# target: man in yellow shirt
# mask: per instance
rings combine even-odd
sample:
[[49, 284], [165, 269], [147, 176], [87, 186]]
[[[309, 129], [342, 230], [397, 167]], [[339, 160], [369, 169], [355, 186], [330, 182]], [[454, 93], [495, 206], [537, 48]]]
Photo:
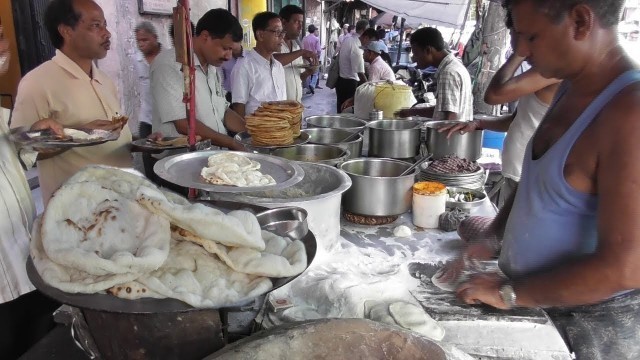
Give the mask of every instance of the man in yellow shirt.
[[95, 66], [94, 61], [105, 57], [110, 47], [110, 33], [106, 27], [106, 21], [102, 10], [93, 0], [52, 0], [46, 9], [44, 21], [52, 42], [57, 49], [55, 57], [31, 71], [20, 81], [12, 122], [13, 127], [30, 126], [42, 119], [53, 119], [65, 127], [79, 127], [91, 129], [120, 130], [120, 139], [95, 146], [74, 148], [64, 151], [38, 156], [39, 179], [45, 206], [52, 195], [66, 180], [83, 167], [90, 164], [101, 164], [119, 167], [132, 167], [132, 159], [127, 145], [132, 141], [129, 127], [111, 124], [110, 118], [121, 112], [117, 90], [114, 83], [100, 70]]

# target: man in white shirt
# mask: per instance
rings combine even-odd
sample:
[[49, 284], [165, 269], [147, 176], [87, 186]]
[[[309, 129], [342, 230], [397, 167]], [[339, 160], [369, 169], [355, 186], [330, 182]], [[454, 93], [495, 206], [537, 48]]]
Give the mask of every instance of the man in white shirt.
[[[244, 120], [229, 108], [217, 67], [230, 59], [234, 44], [241, 42], [243, 35], [242, 28], [236, 18], [225, 9], [211, 9], [198, 21], [193, 41], [194, 59], [196, 70], [196, 110], [196, 134], [205, 139], [209, 139], [213, 145], [240, 151], [245, 148], [227, 134], [227, 130], [234, 132], [244, 131]], [[151, 66], [151, 82], [154, 112], [153, 125], [154, 132], [160, 132], [166, 136], [188, 135], [188, 121], [183, 98], [184, 83], [181, 64], [176, 62], [175, 49], [167, 49], [160, 53]]]
[[282, 52], [273, 54], [274, 58], [284, 66], [285, 73], [287, 100], [292, 100], [301, 101], [303, 93], [302, 84], [312, 73], [311, 68], [304, 71], [300, 68], [304, 63], [303, 59], [307, 59], [311, 64], [317, 64], [318, 55], [312, 52], [301, 48], [299, 41], [300, 36], [304, 19], [304, 10], [295, 5], [287, 5], [282, 8], [279, 13], [285, 33], [284, 41], [281, 50]]
[[388, 80], [389, 81], [395, 81], [396, 79], [395, 75], [392, 69], [380, 56], [385, 47], [384, 44], [379, 41], [373, 41], [363, 48], [364, 54], [363, 53], [364, 61], [370, 64], [368, 72], [368, 80], [372, 82]]
[[[59, 304], [35, 290], [27, 275], [25, 266], [29, 253], [30, 230], [36, 215], [36, 208], [32, 199], [30, 189], [15, 147], [9, 138], [8, 117], [3, 108], [0, 108], [0, 269], [0, 350], [3, 359], [16, 359], [54, 327], [52, 313]], [[0, 77], [7, 71], [9, 63], [9, 42], [4, 36], [2, 27], [0, 24], [0, 58], [3, 62], [0, 66]], [[52, 119], [44, 119], [35, 123], [33, 128], [50, 129], [57, 133], [62, 131], [62, 127]]]
[[354, 96], [358, 85], [367, 81], [365, 74], [364, 60], [361, 47], [366, 44], [361, 43], [360, 37], [368, 27], [368, 20], [359, 20], [356, 24], [356, 34], [350, 37], [346, 37], [343, 41], [339, 55], [339, 77], [336, 85], [337, 107], [337, 112], [339, 113], [344, 102]]
[[[138, 82], [140, 97], [140, 108], [138, 114], [139, 132], [138, 134], [140, 138], [146, 138], [152, 133], [152, 124], [153, 112], [150, 76], [150, 65], [160, 52], [163, 46], [158, 41], [157, 30], [153, 24], [147, 21], [143, 21], [136, 26], [135, 31], [136, 42], [140, 52], [136, 53], [136, 60], [135, 64], [138, 77]], [[150, 177], [154, 174], [153, 169], [153, 165], [154, 161], [149, 153], [142, 153], [145, 176]]]
[[242, 117], [253, 113], [263, 102], [287, 100], [285, 74], [284, 68], [281, 63], [274, 58], [273, 54], [280, 50], [285, 34], [279, 15], [272, 12], [263, 12], [256, 15], [252, 21], [252, 26], [256, 41], [256, 47], [246, 53], [244, 58], [240, 59], [232, 71], [233, 84], [232, 85], [233, 109]]

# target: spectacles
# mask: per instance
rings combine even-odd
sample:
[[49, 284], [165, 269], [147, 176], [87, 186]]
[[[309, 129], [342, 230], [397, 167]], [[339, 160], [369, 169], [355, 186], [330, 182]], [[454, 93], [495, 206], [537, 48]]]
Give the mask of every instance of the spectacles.
[[267, 31], [272, 33], [277, 37], [281, 38], [285, 36], [285, 31], [283, 30], [276, 30], [266, 29], [263, 31]]

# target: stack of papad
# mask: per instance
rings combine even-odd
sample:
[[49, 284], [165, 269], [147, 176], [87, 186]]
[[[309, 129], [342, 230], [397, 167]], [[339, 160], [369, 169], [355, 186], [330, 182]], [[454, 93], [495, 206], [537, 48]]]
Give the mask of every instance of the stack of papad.
[[172, 193], [165, 193], [143, 178], [117, 169], [91, 166], [80, 171], [55, 193], [46, 210], [42, 219], [38, 219], [32, 231], [31, 254], [38, 272], [45, 282], [63, 291], [74, 293], [94, 293], [107, 292], [126, 299], [135, 299], [147, 297], [179, 299], [195, 307], [213, 307], [231, 304], [262, 294], [272, 288], [270, 277], [293, 276], [303, 271], [307, 263], [306, 254], [303, 244], [262, 231], [254, 215], [245, 211], [233, 211], [227, 215], [215, 209], [199, 204], [194, 205]]
[[263, 113], [261, 112], [267, 113], [284, 114], [289, 115], [288, 121], [294, 138], [300, 137], [302, 119], [302, 115], [304, 111], [304, 108], [302, 104], [294, 100], [286, 100], [284, 101], [279, 101], [263, 102], [256, 112], [256, 114]]
[[251, 137], [253, 145], [260, 146], [274, 146], [289, 145], [293, 143], [293, 134], [286, 116], [261, 115], [253, 114], [245, 117], [247, 130]]

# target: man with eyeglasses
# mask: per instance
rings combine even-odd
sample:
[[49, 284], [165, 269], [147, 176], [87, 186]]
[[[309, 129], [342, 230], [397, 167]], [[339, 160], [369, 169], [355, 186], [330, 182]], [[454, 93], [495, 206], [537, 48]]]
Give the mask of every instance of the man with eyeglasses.
[[263, 12], [256, 15], [251, 23], [256, 40], [255, 48], [247, 52], [244, 58], [239, 59], [232, 72], [233, 83], [232, 88], [232, 108], [243, 117], [254, 112], [262, 102], [287, 100], [285, 73], [283, 65], [273, 57], [274, 53], [279, 52], [285, 35], [281, 19], [278, 14], [271, 12]]

